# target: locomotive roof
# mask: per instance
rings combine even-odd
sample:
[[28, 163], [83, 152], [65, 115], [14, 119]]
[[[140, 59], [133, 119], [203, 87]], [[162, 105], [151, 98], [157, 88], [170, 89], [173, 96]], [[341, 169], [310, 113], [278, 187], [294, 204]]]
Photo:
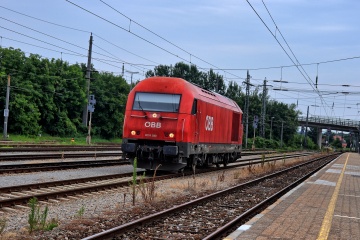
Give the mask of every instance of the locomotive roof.
[[198, 99], [214, 103], [212, 104], [221, 105], [225, 104], [229, 108], [233, 108], [238, 111], [243, 112], [242, 111], [235, 101], [224, 96], [220, 94], [206, 90], [181, 78], [155, 76], [157, 77], [152, 77], [142, 80], [136, 87], [144, 84], [146, 86], [152, 88], [159, 89], [159, 86], [163, 85], [166, 83], [174, 83], [170, 85], [173, 87], [174, 94], [177, 90], [180, 94], [184, 91], [191, 92], [194, 97]]

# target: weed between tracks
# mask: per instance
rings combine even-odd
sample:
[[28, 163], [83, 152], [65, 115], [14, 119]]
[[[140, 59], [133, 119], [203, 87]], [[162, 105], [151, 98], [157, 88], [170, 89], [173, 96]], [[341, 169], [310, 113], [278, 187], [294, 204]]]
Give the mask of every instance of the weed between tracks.
[[43, 230], [47, 231], [52, 229], [58, 226], [58, 222], [56, 219], [52, 219], [49, 221], [47, 221], [48, 213], [49, 209], [47, 205], [45, 207], [43, 211], [41, 213], [41, 211], [37, 198], [34, 197], [30, 199], [28, 204], [30, 208], [30, 211], [28, 219], [29, 227], [29, 233], [31, 234], [33, 231], [38, 230]]
[[145, 175], [145, 174], [140, 178], [140, 182], [138, 188], [140, 192], [142, 198], [145, 204], [152, 204], [155, 199], [157, 195], [156, 191], [157, 187], [155, 184], [155, 180], [157, 169], [162, 165], [159, 165], [155, 170], [152, 179], [149, 181], [151, 182], [145, 183], [144, 179]]

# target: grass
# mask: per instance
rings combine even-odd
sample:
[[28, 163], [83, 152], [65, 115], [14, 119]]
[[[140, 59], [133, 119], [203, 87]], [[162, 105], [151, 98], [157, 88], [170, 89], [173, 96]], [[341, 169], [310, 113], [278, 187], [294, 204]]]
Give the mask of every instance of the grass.
[[77, 215], [75, 215], [79, 218], [82, 218], [84, 214], [85, 210], [85, 207], [83, 206], [77, 211]]
[[131, 190], [132, 200], [133, 206], [135, 206], [136, 194], [137, 178], [137, 159], [135, 156], [133, 164], [133, 170], [132, 181], [130, 182], [130, 186]]
[[0, 221], [0, 236], [1, 236], [5, 229], [7, 221], [5, 218], [1, 218]]

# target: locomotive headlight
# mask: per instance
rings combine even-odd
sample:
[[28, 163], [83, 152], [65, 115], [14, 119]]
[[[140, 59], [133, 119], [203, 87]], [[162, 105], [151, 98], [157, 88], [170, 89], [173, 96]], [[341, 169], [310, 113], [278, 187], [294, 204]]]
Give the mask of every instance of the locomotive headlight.
[[136, 131], [132, 130], [134, 131], [131, 131], [131, 135], [136, 135]]
[[172, 133], [170, 133], [169, 136], [170, 138], [174, 138], [174, 134]]

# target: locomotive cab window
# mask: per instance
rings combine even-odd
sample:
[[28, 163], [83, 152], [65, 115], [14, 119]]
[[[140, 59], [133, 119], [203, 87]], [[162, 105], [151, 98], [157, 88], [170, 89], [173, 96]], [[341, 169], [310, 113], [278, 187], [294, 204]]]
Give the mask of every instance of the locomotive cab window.
[[180, 101], [181, 95], [177, 94], [169, 94], [151, 93], [137, 92], [135, 96], [133, 107], [132, 109], [135, 110], [148, 111], [169, 112], [178, 112], [179, 110]]

